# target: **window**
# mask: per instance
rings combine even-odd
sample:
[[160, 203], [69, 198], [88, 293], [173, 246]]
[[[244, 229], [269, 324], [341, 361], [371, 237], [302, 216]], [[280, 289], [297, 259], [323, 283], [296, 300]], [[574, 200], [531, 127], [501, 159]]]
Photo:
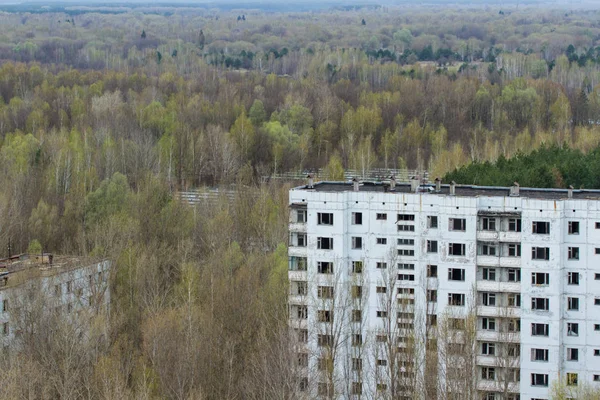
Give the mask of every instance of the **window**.
[[507, 297], [507, 301], [508, 307], [520, 307], [521, 305], [521, 294], [509, 293]]
[[66, 281], [67, 293], [71, 293], [72, 291], [72, 285], [73, 287], [72, 283], [73, 283], [72, 281], [68, 281], [67, 283]]
[[306, 329], [298, 329], [296, 331], [298, 336], [297, 336], [299, 344], [300, 343], [307, 343], [308, 341], [308, 330]]
[[532, 304], [531, 306], [532, 310], [537, 310], [548, 311], [549, 309], [549, 299], [547, 298], [532, 298]]
[[362, 237], [352, 237], [352, 249], [362, 249]]
[[8, 322], [4, 322], [2, 325], [2, 331], [3, 335], [8, 335], [10, 331], [9, 324]]
[[398, 280], [403, 281], [413, 281], [415, 280], [415, 276], [412, 274], [398, 274]]
[[434, 240], [427, 240], [427, 252], [430, 253], [437, 253], [438, 251], [438, 242]]
[[496, 294], [494, 293], [489, 293], [485, 292], [483, 293], [482, 294], [482, 304], [485, 306], [495, 306], [496, 304]]
[[398, 221], [414, 221], [415, 219], [415, 218], [414, 214], [398, 214]]
[[353, 358], [352, 361], [352, 370], [355, 371], [362, 371], [362, 359], [358, 358]]
[[594, 275], [594, 279], [596, 280], [600, 280], [600, 273], [595, 273]]
[[378, 359], [377, 362], [377, 366], [387, 366], [387, 360], [383, 359]]
[[414, 225], [398, 225], [397, 228], [398, 231], [409, 232], [414, 232], [415, 228]]
[[397, 238], [397, 243], [399, 246], [404, 245], [414, 245], [414, 239], [400, 238], [398, 240]]
[[521, 330], [521, 320], [519, 319], [509, 319], [507, 328], [508, 332], [520, 332]]
[[320, 261], [318, 262], [317, 263], [317, 272], [320, 274], [332, 274], [333, 272], [333, 263], [331, 262], [326, 262]]
[[482, 400], [497, 400], [496, 393], [490, 392], [491, 393], [486, 393]]
[[352, 394], [355, 395], [360, 395], [362, 392], [362, 382], [353, 382], [352, 385]]
[[308, 378], [306, 377], [301, 377], [299, 383], [299, 388], [298, 386], [299, 391], [304, 392], [308, 389]]
[[293, 281], [293, 283], [295, 283], [296, 290], [295, 294], [298, 295], [303, 296], [307, 294], [307, 287], [308, 289], [307, 282], [305, 281]]
[[600, 382], [600, 375], [594, 374], [593, 377], [593, 381], [596, 382]]
[[521, 257], [521, 245], [519, 244], [509, 244], [508, 247], [508, 256], [511, 257]]
[[293, 271], [306, 271], [307, 269], [307, 258], [305, 257], [297, 257], [291, 256], [293, 257], [290, 257], [289, 269]]
[[548, 375], [546, 374], [533, 374], [532, 372], [531, 377], [531, 386], [542, 386], [547, 387], [548, 385]]
[[579, 258], [579, 248], [577, 247], [569, 247], [568, 250], [568, 259], [571, 260], [578, 260]]
[[436, 216], [427, 216], [427, 227], [431, 229], [437, 229], [438, 227], [438, 217]]
[[579, 334], [578, 323], [567, 323], [567, 335], [570, 336], [579, 336]]
[[531, 361], [535, 361], [548, 362], [549, 353], [549, 349], [542, 349], [532, 348], [531, 351]]
[[549, 274], [547, 273], [532, 273], [531, 279], [532, 285], [549, 285]]
[[449, 268], [448, 271], [448, 280], [451, 281], [465, 281], [465, 271], [464, 269], [456, 268]]
[[317, 213], [318, 225], [333, 225], [333, 213]]
[[352, 345], [354, 346], [358, 346], [362, 345], [362, 334], [353, 334], [352, 337]]
[[534, 336], [546, 336], [546, 338], [549, 334], [549, 325], [547, 324], [537, 323], [533, 323], [531, 324], [532, 328], [531, 335]]
[[376, 264], [376, 268], [379, 269], [387, 269], [387, 263], [385, 262], [377, 262]]
[[600, 324], [594, 324], [594, 331], [600, 331]]
[[485, 342], [481, 343], [481, 354], [484, 355], [491, 356], [495, 355], [496, 344], [492, 342]]
[[496, 231], [496, 218], [490, 217], [483, 217], [482, 220], [482, 230], [487, 231]]
[[495, 368], [491, 367], [482, 367], [482, 371], [481, 378], [484, 380], [495, 380]]
[[[382, 392], [387, 391], [387, 384], [383, 383], [377, 383], [376, 388], [376, 389], [378, 392]], [[379, 360], [382, 361], [386, 361], [386, 364], [381, 364], [383, 365], [387, 365], [387, 361], [385, 360]]]
[[362, 225], [362, 213], [360, 212], [353, 212], [352, 215], [352, 224], [357, 225]]
[[427, 301], [432, 302], [437, 302], [437, 290], [427, 290]]
[[362, 311], [360, 310], [352, 310], [352, 316], [351, 318], [352, 322], [361, 322], [362, 320]]
[[427, 277], [432, 277], [436, 278], [437, 276], [437, 272], [438, 268], [437, 265], [427, 265]]
[[362, 297], [362, 286], [352, 286], [351, 291], [353, 299], [354, 298], [358, 298]]
[[600, 349], [594, 349], [594, 356], [600, 356]]
[[449, 221], [449, 230], [454, 231], [465, 231], [466, 227], [466, 219], [454, 218], [450, 218]]
[[376, 220], [387, 220], [387, 214], [385, 213], [376, 213]]
[[7, 312], [8, 310], [8, 299], [4, 299], [2, 303], [2, 312]]
[[568, 275], [568, 284], [571, 285], [579, 285], [579, 273], [573, 272], [569, 272]]
[[600, 248], [595, 248], [595, 250], [594, 250], [596, 255], [600, 254]]
[[333, 238], [323, 237], [318, 237], [317, 240], [317, 247], [318, 249], [329, 250], [333, 249]]
[[567, 386], [577, 386], [578, 382], [578, 374], [576, 373], [568, 373], [566, 374], [567, 378]]
[[512, 218], [508, 220], [508, 231], [513, 232], [521, 232], [521, 219], [519, 218]]
[[387, 238], [378, 238], [380, 237], [376, 238], [376, 243], [379, 245], [386, 245], [387, 243]]
[[296, 210], [296, 222], [299, 223], [306, 223], [307, 221], [307, 210]]
[[381, 343], [387, 343], [388, 337], [385, 335], [376, 335], [376, 342]]
[[307, 245], [307, 235], [304, 233], [296, 233], [295, 235], [297, 240], [296, 241], [296, 246], [299, 247], [306, 247]]
[[359, 274], [363, 272], [363, 262], [361, 261], [352, 261], [352, 273]]
[[579, 355], [578, 350], [577, 348], [567, 348], [567, 360], [570, 361], [578, 361], [579, 357], [577, 356]]
[[297, 319], [302, 319], [300, 320], [307, 319], [308, 314], [308, 310], [307, 306], [297, 306]]
[[448, 293], [448, 304], [454, 306], [464, 306], [465, 304], [465, 294], [452, 293]]
[[398, 294], [401, 295], [414, 295], [414, 288], [398, 288]]
[[333, 346], [333, 336], [331, 335], [323, 334], [319, 334], [317, 338], [318, 340], [318, 346], [322, 347], [329, 346], [329, 347]]
[[308, 354], [306, 353], [299, 353], [297, 354], [298, 366], [301, 367], [308, 367]]
[[318, 384], [317, 391], [319, 396], [328, 397], [332, 397], [334, 392], [334, 388], [332, 384], [328, 383], [320, 382]]
[[328, 370], [328, 367], [331, 366], [331, 362], [332, 362], [331, 358], [325, 357], [320, 357], [322, 358], [318, 358], [317, 365], [317, 369], [320, 371], [324, 371]]
[[533, 222], [532, 223], [532, 233], [537, 234], [549, 234], [550, 232], [550, 223], [548, 222], [539, 221], [535, 221]]
[[464, 330], [466, 325], [465, 324], [465, 319], [459, 318], [450, 318], [449, 317], [448, 322], [450, 329], [457, 330]]
[[489, 256], [495, 256], [497, 253], [497, 247], [494, 245], [487, 244], [483, 244], [480, 248], [480, 255]]
[[532, 247], [532, 259], [537, 260], [549, 260], [549, 255], [550, 253], [549, 248], [545, 247]]
[[399, 263], [398, 265], [398, 269], [401, 270], [413, 270], [415, 269], [415, 265], [411, 263]]
[[567, 301], [568, 305], [568, 310], [573, 311], [578, 311], [579, 309], [579, 298], [575, 297], [568, 297]]
[[596, 222], [595, 225], [595, 229], [600, 229], [600, 222]]
[[414, 256], [415, 252], [414, 249], [398, 249], [398, 251], [397, 251], [399, 256]]
[[594, 305], [599, 306], [600, 304], [600, 298], [595, 298], [594, 301]]
[[380, 318], [387, 318], [388, 313], [386, 312], [388, 311], [377, 311], [376, 314], [377, 317]]
[[387, 287], [383, 286], [377, 286], [376, 289], [376, 293], [380, 294], [384, 294], [387, 293]]
[[508, 281], [511, 282], [520, 282], [521, 280], [521, 270], [517, 268], [512, 268], [514, 269], [508, 269]]
[[459, 256], [464, 256], [465, 254], [465, 244], [459, 243], [450, 243], [449, 246], [449, 253], [450, 255]]
[[60, 284], [58, 284], [54, 286], [54, 292], [55, 296], [60, 296], [62, 292], [62, 288]]
[[319, 286], [318, 289], [318, 298], [327, 299], [332, 299], [334, 296], [334, 288], [331, 286]]
[[496, 269], [494, 268], [483, 268], [482, 271], [482, 279], [486, 281], [496, 281]]
[[483, 330], [495, 331], [496, 329], [496, 322], [495, 318], [491, 318], [483, 317], [481, 321], [481, 326]]
[[576, 235], [579, 234], [579, 222], [577, 221], [569, 221], [568, 224], [568, 233]]

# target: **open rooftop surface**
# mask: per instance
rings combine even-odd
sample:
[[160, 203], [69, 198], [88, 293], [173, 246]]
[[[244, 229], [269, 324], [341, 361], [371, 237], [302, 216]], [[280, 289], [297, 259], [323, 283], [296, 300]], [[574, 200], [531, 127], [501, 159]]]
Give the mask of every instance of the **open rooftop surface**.
[[[451, 184], [442, 184], [438, 192], [434, 184], [420, 184], [415, 191], [410, 183], [396, 183], [394, 189], [391, 188], [389, 182], [360, 182], [358, 192], [405, 193], [419, 193], [437, 195], [435, 194], [451, 195]], [[511, 196], [511, 187], [482, 186], [468, 185], [457, 185], [455, 187], [455, 196], [474, 197], [507, 197]], [[539, 188], [533, 188], [519, 187], [518, 196], [527, 198], [549, 200], [565, 200], [569, 199], [569, 189]], [[311, 189], [306, 185], [294, 188], [294, 190], [313, 190], [319, 192], [337, 192], [354, 191], [354, 186], [353, 182], [339, 182], [324, 181], [315, 183]], [[576, 189], [572, 189], [572, 199], [587, 200], [600, 200], [600, 190]]]

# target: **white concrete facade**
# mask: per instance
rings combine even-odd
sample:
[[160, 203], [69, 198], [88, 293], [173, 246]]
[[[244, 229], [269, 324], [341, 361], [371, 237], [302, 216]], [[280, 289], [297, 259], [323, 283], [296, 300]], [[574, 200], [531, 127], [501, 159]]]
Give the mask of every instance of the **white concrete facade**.
[[68, 263], [50, 265], [46, 264], [34, 265], [10, 274], [5, 273], [0, 275], [0, 340], [0, 344], [5, 348], [13, 345], [14, 338], [17, 333], [10, 312], [16, 308], [29, 306], [35, 297], [42, 303], [47, 313], [51, 310], [71, 315], [75, 318], [80, 310], [98, 311], [107, 308], [110, 303], [109, 277], [111, 264], [108, 260], [93, 263], [87, 262], [75, 266], [71, 258]]
[[[454, 195], [446, 184], [443, 190], [416, 193], [406, 186], [397, 186], [393, 192], [381, 185], [360, 186], [356, 192], [352, 185], [338, 183], [320, 183], [311, 188], [301, 187], [290, 190], [290, 325], [299, 333], [300, 388], [311, 396], [324, 396], [333, 391], [335, 398], [388, 398], [384, 393], [392, 385], [391, 378], [377, 371], [381, 366], [389, 364], [377, 350], [382, 332], [390, 334], [386, 317], [390, 312], [402, 331], [406, 326], [418, 337], [426, 333], [430, 318], [477, 316], [476, 357], [477, 397], [489, 400], [528, 400], [549, 399], [553, 381], [559, 378], [573, 386], [600, 386], [600, 193], [532, 190], [522, 189], [520, 195], [509, 195], [509, 188], [459, 187]], [[332, 370], [323, 367], [324, 353], [335, 351], [335, 362]], [[395, 306], [387, 310], [383, 299], [392, 292]], [[404, 294], [410, 297], [410, 309], [401, 304]], [[423, 374], [423, 365], [412, 367], [416, 374]], [[359, 309], [361, 316], [356, 320], [354, 312]], [[362, 286], [359, 294], [354, 292], [356, 286]], [[331, 249], [319, 248], [328, 245], [333, 240]]]

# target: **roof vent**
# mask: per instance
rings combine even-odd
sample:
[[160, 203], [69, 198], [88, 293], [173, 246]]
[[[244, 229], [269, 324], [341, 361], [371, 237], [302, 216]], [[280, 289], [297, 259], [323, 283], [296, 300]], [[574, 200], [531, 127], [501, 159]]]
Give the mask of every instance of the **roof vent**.
[[307, 189], [313, 189], [314, 187], [314, 179], [312, 174], [308, 174], [307, 177], [308, 182], [307, 185]]
[[571, 199], [573, 198], [573, 190], [574, 188], [571, 184], [568, 188], [568, 198]]
[[441, 185], [442, 181], [439, 177], [435, 179], [435, 191], [438, 193], [442, 192], [441, 191]]
[[360, 191], [359, 190], [359, 181], [355, 176], [355, 179], [354, 177], [352, 181], [353, 183], [353, 190], [356, 192]]
[[519, 195], [520, 186], [518, 182], [515, 181], [511, 187], [510, 190], [510, 196], [513, 197], [518, 197]]
[[455, 181], [451, 181], [450, 186], [450, 195], [453, 196], [456, 194], [456, 183]]
[[390, 178], [390, 191], [395, 191], [396, 181], [396, 179], [394, 175], [391, 175]]

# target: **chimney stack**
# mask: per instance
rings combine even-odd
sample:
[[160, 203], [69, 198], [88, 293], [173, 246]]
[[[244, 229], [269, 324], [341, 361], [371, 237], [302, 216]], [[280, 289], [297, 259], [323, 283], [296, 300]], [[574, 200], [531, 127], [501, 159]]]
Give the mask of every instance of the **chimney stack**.
[[355, 176], [355, 179], [354, 177], [352, 181], [353, 183], [353, 190], [356, 192], [360, 191], [359, 190], [359, 181]]
[[314, 181], [313, 176], [312, 174], [308, 174], [307, 177], [308, 181], [307, 185], [307, 189], [313, 189], [314, 187]]
[[451, 181], [450, 186], [450, 195], [453, 196], [455, 195], [456, 187], [456, 183], [455, 181]]
[[391, 175], [390, 178], [390, 191], [395, 191], [396, 181], [396, 179], [394, 175]]
[[518, 197], [520, 195], [519, 192], [520, 187], [519, 183], [515, 181], [511, 187], [510, 190], [510, 196], [514, 197]]
[[568, 198], [571, 199], [573, 198], [573, 190], [574, 188], [571, 184], [568, 188]]
[[440, 178], [439, 177], [435, 179], [435, 191], [438, 193], [442, 192], [441, 191], [441, 184], [442, 182]]
[[417, 176], [413, 176], [412, 178], [411, 176], [410, 182], [411, 192], [415, 193], [417, 190], [418, 189], [420, 180], [419, 179]]

